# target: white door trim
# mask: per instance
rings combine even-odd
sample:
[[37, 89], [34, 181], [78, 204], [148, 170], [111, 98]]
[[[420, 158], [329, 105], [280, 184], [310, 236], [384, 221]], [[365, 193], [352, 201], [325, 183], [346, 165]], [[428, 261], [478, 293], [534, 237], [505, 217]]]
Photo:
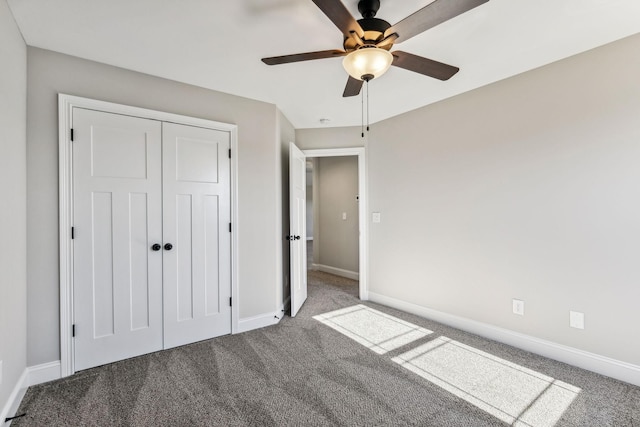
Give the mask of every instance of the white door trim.
[[60, 325], [61, 377], [72, 375], [75, 371], [73, 356], [73, 342], [71, 334], [73, 319], [73, 246], [71, 242], [71, 228], [73, 224], [72, 154], [71, 141], [72, 109], [76, 107], [161, 121], [207, 128], [229, 132], [231, 143], [231, 220], [233, 225], [231, 239], [231, 292], [233, 301], [232, 312], [232, 333], [237, 333], [239, 320], [238, 275], [238, 205], [237, 180], [238, 174], [237, 125], [229, 124], [185, 116], [63, 94], [58, 95], [59, 126], [59, 233]]
[[307, 158], [350, 156], [357, 156], [358, 160], [358, 164], [359, 222], [360, 233], [359, 244], [359, 294], [361, 300], [368, 300], [368, 252], [369, 228], [367, 220], [368, 204], [368, 193], [366, 163], [366, 151], [364, 147], [355, 147], [351, 148], [319, 149], [302, 150]]

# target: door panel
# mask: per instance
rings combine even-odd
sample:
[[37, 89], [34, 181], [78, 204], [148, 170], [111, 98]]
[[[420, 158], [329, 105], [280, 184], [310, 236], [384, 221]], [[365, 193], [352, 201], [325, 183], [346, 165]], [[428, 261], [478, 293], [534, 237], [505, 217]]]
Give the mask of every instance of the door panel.
[[73, 108], [73, 121], [75, 139], [73, 146], [74, 230], [75, 228], [73, 268], [74, 281], [75, 369], [80, 370], [162, 349], [162, 253], [149, 250], [152, 244], [161, 241], [161, 124], [155, 121], [89, 110]]
[[307, 261], [306, 248], [306, 158], [303, 152], [296, 147], [294, 143], [290, 143], [290, 256], [291, 264], [290, 268], [291, 284], [291, 316], [294, 317], [301, 308], [307, 297], [307, 269], [306, 265]]
[[129, 221], [131, 228], [131, 278], [131, 306], [136, 308], [132, 311], [131, 324], [131, 329], [136, 330], [149, 327], [149, 299], [148, 272], [149, 242], [146, 225], [149, 213], [147, 209], [148, 203], [148, 199], [147, 194], [137, 193], [133, 193], [129, 195], [130, 216]]
[[163, 233], [165, 243], [173, 243], [174, 249], [164, 252], [164, 279], [165, 301], [164, 308], [165, 348], [211, 338], [231, 332], [231, 309], [229, 302], [231, 296], [230, 259], [231, 244], [228, 226], [230, 222], [230, 161], [227, 154], [230, 147], [230, 135], [226, 132], [169, 123], [163, 123], [163, 179], [164, 197], [163, 206], [164, 218]]
[[[93, 326], [93, 338], [103, 338], [114, 334], [114, 320], [115, 316], [114, 297], [114, 288], [113, 231], [112, 226], [113, 222], [112, 211], [113, 213], [112, 193], [95, 192], [91, 195], [92, 203], [93, 222], [91, 231], [93, 236], [92, 250], [93, 254], [92, 261], [93, 267], [92, 284], [92, 298], [91, 303], [94, 307]], [[85, 283], [78, 283], [78, 287], [82, 288]]]
[[203, 196], [204, 220], [203, 238], [204, 242], [204, 263], [205, 267], [203, 280], [205, 285], [205, 316], [211, 316], [220, 313], [221, 307], [220, 292], [217, 292], [219, 273], [219, 268], [218, 261], [220, 254], [220, 233], [219, 196], [215, 195]]

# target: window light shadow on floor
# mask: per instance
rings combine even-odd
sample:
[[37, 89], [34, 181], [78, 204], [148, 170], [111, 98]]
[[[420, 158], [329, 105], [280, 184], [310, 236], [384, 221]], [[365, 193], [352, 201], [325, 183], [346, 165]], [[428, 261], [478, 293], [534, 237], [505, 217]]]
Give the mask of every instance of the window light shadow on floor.
[[388, 352], [431, 334], [433, 332], [410, 323], [362, 305], [356, 305], [350, 307], [315, 316], [314, 319], [334, 329], [379, 354], [384, 354]]
[[[515, 426], [554, 426], [582, 390], [579, 388], [448, 338], [441, 336], [392, 358], [394, 362], [505, 422]], [[313, 317], [381, 355], [429, 335], [431, 331], [362, 305], [357, 305]]]

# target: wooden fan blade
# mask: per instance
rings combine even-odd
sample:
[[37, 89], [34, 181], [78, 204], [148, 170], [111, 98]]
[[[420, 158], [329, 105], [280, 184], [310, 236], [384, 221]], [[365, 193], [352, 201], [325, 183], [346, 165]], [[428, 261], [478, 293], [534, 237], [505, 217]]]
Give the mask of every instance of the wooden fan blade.
[[340, 0], [312, 0], [334, 24], [342, 32], [345, 37], [349, 37], [351, 31], [356, 32], [360, 37], [364, 37], [364, 32], [359, 24], [346, 8]]
[[392, 54], [394, 58], [392, 65], [431, 77], [441, 80], [447, 80], [458, 72], [459, 68], [419, 56], [400, 51], [394, 51]]
[[459, 15], [484, 3], [490, 0], [436, 0], [428, 5], [402, 20], [385, 31], [385, 37], [396, 32], [399, 36], [395, 43], [400, 43], [407, 40], [412, 37]]
[[275, 65], [289, 63], [328, 58], [345, 56], [347, 52], [340, 50], [327, 50], [325, 51], [320, 51], [303, 53], [280, 56], [275, 57], [263, 58], [262, 59], [263, 62], [268, 65]]
[[346, 97], [357, 96], [360, 92], [363, 85], [364, 81], [349, 76], [345, 89], [343, 93], [343, 97]]

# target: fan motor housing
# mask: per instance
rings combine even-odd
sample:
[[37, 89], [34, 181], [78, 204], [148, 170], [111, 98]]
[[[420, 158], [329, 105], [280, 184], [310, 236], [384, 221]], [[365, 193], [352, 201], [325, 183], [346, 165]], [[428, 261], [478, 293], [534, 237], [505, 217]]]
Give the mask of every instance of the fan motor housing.
[[[363, 18], [358, 21], [364, 32], [362, 39], [365, 44], [375, 44], [383, 39], [386, 30], [391, 27], [391, 24], [384, 20], [376, 18]], [[355, 50], [359, 47], [356, 41], [349, 37], [345, 37], [343, 47], [348, 52]], [[391, 50], [392, 44], [381, 47], [386, 50]]]

